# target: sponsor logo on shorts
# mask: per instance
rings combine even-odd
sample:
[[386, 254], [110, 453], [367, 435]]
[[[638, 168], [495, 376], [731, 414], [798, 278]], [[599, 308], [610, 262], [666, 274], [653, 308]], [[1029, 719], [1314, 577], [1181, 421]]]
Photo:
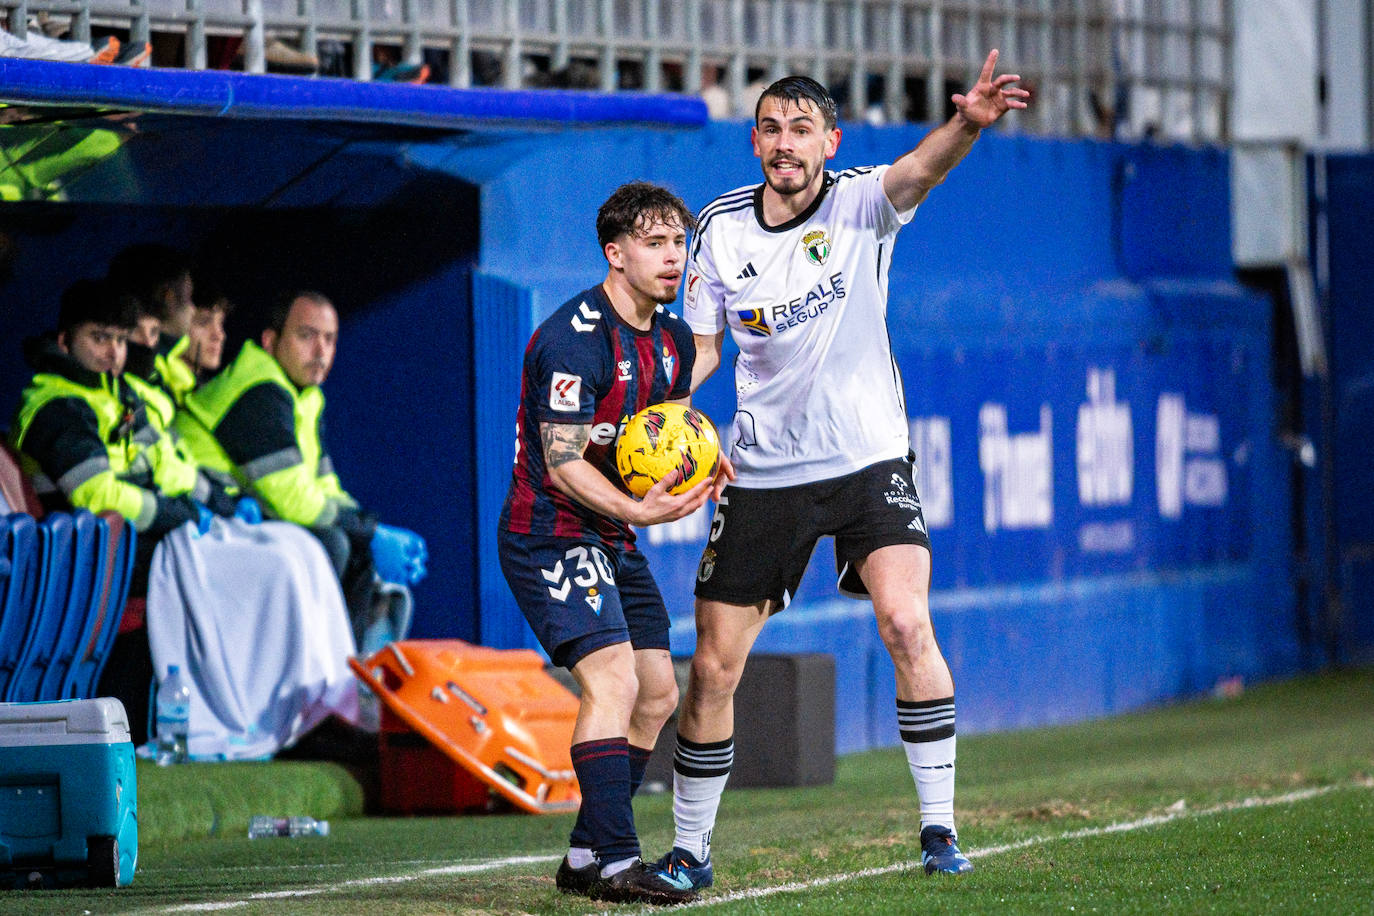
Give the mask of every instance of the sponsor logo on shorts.
[[889, 483], [889, 487], [884, 494], [885, 501], [889, 505], [920, 513], [920, 504], [908, 480], [898, 473], [892, 473]]
[[574, 412], [578, 410], [580, 405], [580, 388], [582, 380], [579, 376], [554, 371], [551, 382], [549, 396], [549, 405], [552, 410], [562, 412]]
[[716, 557], [716, 553], [713, 548], [708, 547], [704, 552], [700, 563], [697, 578], [699, 582], [705, 582], [709, 580], [714, 571]]

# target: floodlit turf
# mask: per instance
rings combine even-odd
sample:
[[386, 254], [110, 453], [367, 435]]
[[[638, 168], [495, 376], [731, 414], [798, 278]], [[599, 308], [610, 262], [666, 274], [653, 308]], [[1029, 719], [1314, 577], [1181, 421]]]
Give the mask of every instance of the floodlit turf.
[[[961, 879], [928, 879], [905, 864], [917, 858], [914, 795], [900, 750], [842, 758], [835, 785], [811, 789], [732, 791], [726, 795], [716, 836], [717, 885], [701, 912], [790, 913], [1370, 913], [1374, 902], [1374, 670], [1261, 687], [1232, 700], [1202, 702], [1078, 726], [960, 739], [958, 806], [961, 842], [978, 869]], [[197, 912], [329, 914], [584, 913], [603, 908], [556, 893], [551, 879], [571, 818], [514, 816], [494, 817], [337, 820], [329, 839], [249, 841], [222, 823], [219, 837], [144, 846], [135, 886], [118, 891], [11, 892], [0, 896], [0, 913]], [[639, 799], [635, 807], [646, 849], [656, 856], [671, 839], [670, 799], [663, 796]], [[792, 892], [777, 888], [811, 882], [831, 882]]]

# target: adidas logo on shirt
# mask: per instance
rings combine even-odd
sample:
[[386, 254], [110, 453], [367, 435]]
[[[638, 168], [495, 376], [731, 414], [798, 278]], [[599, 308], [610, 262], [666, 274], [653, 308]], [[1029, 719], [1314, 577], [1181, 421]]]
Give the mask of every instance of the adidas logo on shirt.
[[752, 262], [748, 262], [743, 270], [737, 275], [737, 279], [742, 280], [757, 277], [758, 273], [752, 264]]

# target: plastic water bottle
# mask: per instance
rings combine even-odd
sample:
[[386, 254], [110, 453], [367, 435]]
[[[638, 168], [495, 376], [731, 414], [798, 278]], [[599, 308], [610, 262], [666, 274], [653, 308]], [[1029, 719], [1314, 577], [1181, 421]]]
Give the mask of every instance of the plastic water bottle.
[[182, 676], [178, 665], [169, 665], [167, 676], [158, 687], [156, 703], [156, 724], [157, 764], [164, 766], [176, 763], [185, 763], [189, 759], [188, 746], [190, 699], [190, 687]]
[[325, 820], [318, 820], [308, 816], [276, 817], [259, 815], [251, 818], [248, 833], [250, 839], [278, 837], [329, 836], [329, 822]]

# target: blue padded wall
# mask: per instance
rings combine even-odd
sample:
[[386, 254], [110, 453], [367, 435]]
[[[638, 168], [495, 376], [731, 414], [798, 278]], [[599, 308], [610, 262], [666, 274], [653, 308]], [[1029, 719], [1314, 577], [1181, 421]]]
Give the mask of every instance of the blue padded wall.
[[[1374, 466], [1369, 459], [1369, 443], [1374, 440], [1374, 267], [1368, 256], [1370, 226], [1374, 224], [1374, 155], [1338, 155], [1325, 159], [1329, 281], [1324, 329], [1330, 356], [1331, 423], [1318, 442], [1319, 455], [1325, 446], [1332, 456], [1334, 532], [1337, 543], [1326, 545], [1335, 555], [1336, 584], [1341, 598], [1331, 635], [1336, 662], [1374, 661], [1374, 505]], [[1309, 409], [1314, 417], [1320, 415], [1316, 397]]]

